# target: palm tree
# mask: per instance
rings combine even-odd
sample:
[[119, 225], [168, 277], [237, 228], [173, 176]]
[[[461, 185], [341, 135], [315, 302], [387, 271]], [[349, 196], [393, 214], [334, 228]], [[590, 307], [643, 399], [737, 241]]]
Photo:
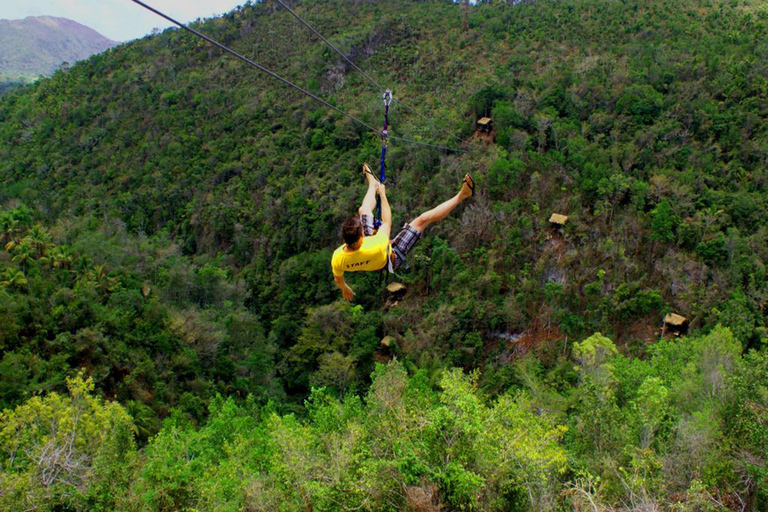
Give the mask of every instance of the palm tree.
[[16, 234], [20, 232], [19, 225], [19, 221], [11, 216], [10, 214], [5, 213], [0, 216], [0, 234], [3, 238], [3, 244], [6, 250], [10, 252], [16, 246]]
[[153, 409], [144, 403], [131, 400], [125, 404], [126, 411], [133, 419], [133, 425], [132, 429], [135, 435], [140, 442], [145, 442], [153, 434], [157, 432], [157, 419]]
[[51, 242], [51, 236], [40, 224], [36, 224], [29, 232], [25, 238], [25, 240], [29, 240], [30, 243], [34, 248], [37, 254], [38, 258], [45, 256], [47, 250], [54, 245]]
[[95, 265], [92, 271], [88, 273], [88, 278], [96, 282], [99, 289], [104, 293], [109, 293], [115, 290], [117, 286], [117, 279], [109, 276], [107, 267], [104, 265]]
[[13, 288], [20, 289], [24, 288], [28, 285], [28, 281], [23, 272], [15, 269], [10, 268], [6, 268], [3, 272], [2, 276], [2, 280], [0, 280], [0, 285], [9, 288]]
[[84, 275], [90, 272], [93, 267], [93, 262], [86, 256], [80, 256], [73, 261], [73, 267], [74, 271], [80, 274]]
[[14, 246], [14, 255], [12, 259], [15, 262], [20, 264], [25, 276], [29, 267], [29, 262], [35, 257], [35, 248], [24, 238], [19, 244]]
[[57, 268], [67, 269], [71, 268], [74, 258], [72, 251], [68, 246], [64, 245], [60, 246], [57, 246], [52, 249], [50, 253], [51, 267], [59, 269]]

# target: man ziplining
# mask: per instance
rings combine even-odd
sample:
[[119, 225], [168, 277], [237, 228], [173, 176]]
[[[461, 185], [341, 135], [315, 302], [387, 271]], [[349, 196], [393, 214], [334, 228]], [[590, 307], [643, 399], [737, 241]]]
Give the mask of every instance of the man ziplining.
[[[392, 270], [405, 262], [406, 256], [420, 238], [429, 225], [444, 219], [464, 200], [474, 195], [475, 185], [469, 173], [464, 176], [462, 187], [458, 194], [434, 208], [423, 213], [409, 223], [391, 240], [392, 212], [386, 196], [385, 185], [377, 181], [366, 163], [363, 168], [368, 184], [365, 196], [356, 216], [349, 217], [342, 225], [342, 239], [345, 243], [334, 252], [331, 263], [335, 283], [341, 290], [344, 298], [349, 302], [356, 293], [345, 283], [344, 272], [367, 271], [376, 271], [387, 267]], [[378, 194], [381, 202], [381, 225], [375, 233], [373, 212]]]
[[[406, 255], [421, 236], [425, 228], [430, 224], [441, 220], [449, 214], [463, 201], [474, 194], [474, 183], [469, 174], [465, 175], [461, 190], [457, 195], [434, 208], [422, 214], [404, 227], [394, 240], [389, 240], [391, 229], [391, 211], [386, 198], [384, 185], [376, 181], [369, 167], [364, 165], [368, 182], [368, 189], [359, 212], [360, 216], [348, 219], [343, 226], [343, 237], [345, 244], [334, 252], [332, 263], [335, 282], [342, 291], [345, 299], [350, 300], [355, 294], [344, 281], [343, 275], [344, 271], [362, 271], [379, 270], [387, 266], [391, 270], [405, 262]], [[391, 90], [386, 89], [383, 95], [385, 110], [383, 130], [379, 130], [329, 102], [202, 33], [180, 22], [139, 0], [132, 1], [175, 25], [292, 88], [372, 131], [382, 138], [381, 181], [385, 181], [385, 166], [387, 146], [390, 137], [388, 131], [390, 102], [394, 99]], [[383, 88], [367, 75], [343, 53], [330, 43], [316, 30], [279, 0], [281, 5], [310, 29], [378, 88]], [[382, 203], [383, 222], [378, 232], [374, 234], [373, 219], [373, 209], [377, 193]], [[449, 151], [462, 151], [455, 149], [394, 136], [390, 138], [407, 143]], [[403, 107], [429, 121], [423, 114], [399, 101]], [[460, 137], [452, 136], [461, 141]]]

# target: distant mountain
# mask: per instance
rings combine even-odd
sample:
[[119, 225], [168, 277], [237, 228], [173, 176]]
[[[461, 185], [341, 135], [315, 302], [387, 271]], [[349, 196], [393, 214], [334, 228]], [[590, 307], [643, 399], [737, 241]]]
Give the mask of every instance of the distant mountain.
[[90, 28], [69, 19], [46, 16], [28, 17], [22, 20], [0, 20], [0, 75], [13, 76], [50, 75], [65, 62], [72, 63], [108, 49], [118, 43], [107, 38]]

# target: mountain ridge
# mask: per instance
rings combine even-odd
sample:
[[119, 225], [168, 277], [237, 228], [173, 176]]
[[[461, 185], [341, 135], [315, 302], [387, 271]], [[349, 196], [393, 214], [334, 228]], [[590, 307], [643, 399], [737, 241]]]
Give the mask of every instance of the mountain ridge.
[[70, 19], [51, 16], [30, 16], [26, 18], [13, 20], [0, 19], [0, 74], [9, 75], [50, 75], [65, 62], [71, 64], [119, 44], [100, 34], [95, 30]]

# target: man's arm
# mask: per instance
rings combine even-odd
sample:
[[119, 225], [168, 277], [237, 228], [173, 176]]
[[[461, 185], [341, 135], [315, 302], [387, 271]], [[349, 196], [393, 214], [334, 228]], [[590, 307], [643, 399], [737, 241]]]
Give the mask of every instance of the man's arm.
[[386, 189], [384, 184], [378, 184], [377, 191], [381, 200], [381, 220], [382, 224], [378, 230], [383, 231], [386, 233], [386, 239], [389, 240], [390, 238], [392, 223], [392, 215], [390, 206], [386, 196]]
[[342, 292], [343, 296], [347, 301], [351, 301], [351, 300], [356, 293], [345, 283], [343, 275], [339, 276], [334, 275], [334, 281], [338, 288], [339, 287]]

